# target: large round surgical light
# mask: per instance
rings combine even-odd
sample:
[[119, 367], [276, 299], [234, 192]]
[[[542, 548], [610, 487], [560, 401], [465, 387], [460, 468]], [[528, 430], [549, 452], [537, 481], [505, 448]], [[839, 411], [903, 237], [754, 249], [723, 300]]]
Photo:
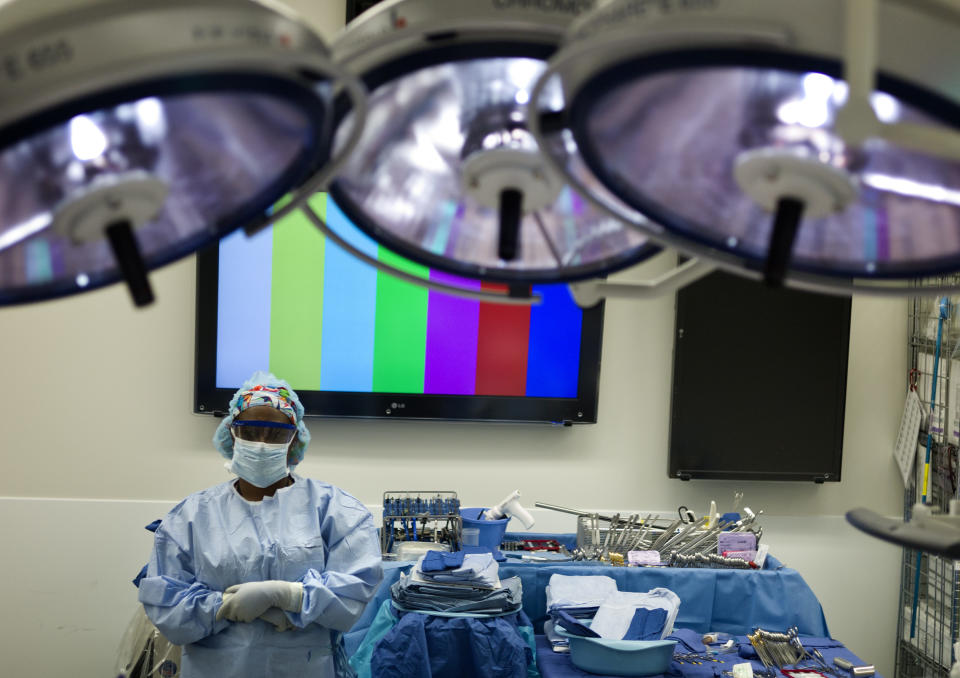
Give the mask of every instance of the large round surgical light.
[[[321, 40], [291, 13], [250, 0], [141, 0], [137, 2], [104, 0], [16, 0], [0, 5], [0, 305], [39, 300], [94, 288], [125, 278], [138, 305], [153, 299], [145, 271], [183, 256], [238, 227], [258, 225], [274, 202], [302, 186], [305, 193], [330, 165], [329, 129], [332, 112], [332, 83], [338, 72]], [[363, 90], [354, 82], [348, 89], [355, 95]]]
[[[575, 24], [537, 91], [544, 102], [552, 99], [550, 78], [560, 74], [567, 99], [562, 125], [549, 124], [534, 110], [533, 132], [544, 142], [571, 132], [587, 165], [609, 191], [664, 229], [650, 234], [659, 241], [756, 277], [834, 291], [850, 291], [869, 281], [903, 281], [960, 268], [960, 159], [950, 127], [960, 126], [960, 81], [954, 75], [960, 63], [960, 14], [936, 1], [809, 0], [799, 3], [782, 0], [720, 0], [661, 3], [613, 0]], [[568, 160], [559, 155], [551, 163], [575, 182]], [[855, 24], [856, 10], [879, 26]], [[954, 140], [941, 150], [926, 137]], [[852, 95], [848, 74], [858, 79]], [[869, 74], [855, 70], [867, 63]]]
[[[637, 262], [656, 252], [644, 234], [601, 211], [585, 200], [546, 165], [523, 117], [529, 94], [572, 17], [593, 2], [500, 4], [499, 8], [469, 0], [444, 1], [406, 0], [384, 3], [358, 18], [333, 44], [335, 58], [363, 78], [370, 92], [368, 121], [359, 144], [329, 188], [332, 195], [354, 223], [387, 248], [433, 268], [468, 277], [511, 283], [570, 280], [596, 276]], [[352, 112], [344, 112], [335, 144], [352, 125]], [[578, 167], [582, 181], [600, 186], [581, 163]], [[572, 138], [559, 142], [558, 152], [567, 153], [573, 146]], [[555, 86], [548, 95], [562, 106], [562, 92]]]

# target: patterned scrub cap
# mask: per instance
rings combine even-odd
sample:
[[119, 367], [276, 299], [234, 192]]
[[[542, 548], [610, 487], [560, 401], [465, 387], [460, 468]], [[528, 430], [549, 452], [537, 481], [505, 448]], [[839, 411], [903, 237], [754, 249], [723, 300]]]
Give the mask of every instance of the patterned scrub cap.
[[276, 388], [263, 385], [257, 385], [252, 388], [240, 393], [235, 406], [231, 411], [235, 418], [241, 412], [252, 407], [265, 406], [274, 408], [279, 410], [289, 418], [291, 423], [296, 424], [297, 420], [296, 410], [293, 404], [290, 390], [282, 387]]
[[241, 412], [252, 407], [261, 406], [273, 407], [283, 412], [297, 428], [297, 439], [291, 446], [289, 454], [291, 465], [297, 465], [303, 460], [306, 447], [310, 443], [311, 436], [304, 422], [304, 409], [297, 395], [287, 382], [269, 373], [258, 371], [253, 374], [233, 396], [228, 406], [228, 414], [221, 420], [213, 437], [214, 446], [226, 459], [233, 460], [233, 440], [230, 430], [231, 425]]

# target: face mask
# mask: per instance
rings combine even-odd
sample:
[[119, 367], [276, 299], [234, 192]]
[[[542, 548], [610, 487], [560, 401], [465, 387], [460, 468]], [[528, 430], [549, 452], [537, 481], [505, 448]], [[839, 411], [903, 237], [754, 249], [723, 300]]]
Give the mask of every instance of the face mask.
[[287, 461], [289, 443], [279, 443], [273, 444], [261, 442], [251, 442], [236, 438], [233, 446], [234, 452], [231, 470], [239, 476], [256, 487], [263, 488], [270, 486], [285, 477], [289, 472]]

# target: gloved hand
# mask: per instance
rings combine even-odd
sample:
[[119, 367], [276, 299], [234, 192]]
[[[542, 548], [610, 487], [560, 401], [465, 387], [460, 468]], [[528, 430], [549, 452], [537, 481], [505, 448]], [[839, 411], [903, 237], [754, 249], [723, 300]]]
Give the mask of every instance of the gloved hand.
[[229, 587], [224, 593], [223, 603], [217, 613], [217, 620], [227, 619], [238, 622], [251, 622], [272, 607], [298, 612], [302, 609], [303, 587], [301, 583], [276, 580], [267, 580], [258, 582], [249, 582]]
[[275, 607], [271, 607], [258, 617], [274, 625], [276, 631], [281, 632], [297, 628], [288, 618], [280, 608]]

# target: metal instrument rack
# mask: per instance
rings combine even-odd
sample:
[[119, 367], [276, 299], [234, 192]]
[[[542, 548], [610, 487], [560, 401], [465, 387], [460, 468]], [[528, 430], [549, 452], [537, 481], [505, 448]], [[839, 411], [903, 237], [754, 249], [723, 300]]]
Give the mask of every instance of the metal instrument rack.
[[605, 548], [615, 551], [622, 546], [631, 546], [642, 536], [647, 537], [647, 543], [660, 536], [669, 524], [669, 521], [665, 522], [659, 520], [659, 516], [654, 519], [646, 521], [650, 528], [643, 523], [631, 525], [631, 528], [624, 529], [627, 522], [626, 517], [619, 525], [621, 531], [611, 530], [611, 523], [608, 519], [601, 528], [599, 515], [596, 519], [591, 516], [579, 516], [577, 520], [577, 548], [588, 552], [601, 551]]
[[427, 491], [385, 491], [383, 497], [383, 525], [380, 531], [382, 554], [389, 554], [396, 543], [407, 541], [429, 542], [448, 545], [451, 550], [458, 550], [462, 543], [462, 519], [460, 513], [460, 504], [456, 491], [447, 491], [429, 490]]
[[[931, 466], [927, 502], [947, 513], [950, 499], [957, 496], [957, 453], [955, 413], [959, 394], [950, 386], [954, 383], [953, 366], [960, 368], [960, 358], [950, 359], [960, 335], [958, 297], [951, 298], [951, 312], [943, 323], [940, 364], [933, 412], [930, 408], [939, 303], [941, 296], [912, 297], [908, 306], [908, 365], [911, 370], [908, 385], [915, 383], [931, 433]], [[960, 590], [960, 577], [953, 561], [927, 554], [921, 554], [919, 589], [915, 589], [917, 570], [917, 551], [904, 548], [902, 561], [895, 665], [897, 678], [947, 678], [953, 659], [952, 647], [958, 636], [958, 594]], [[913, 504], [921, 500], [927, 428], [923, 426], [917, 442], [917, 461], [910, 485], [904, 492], [904, 518], [909, 520]], [[920, 590], [913, 638], [911, 631], [915, 590]], [[950, 275], [940, 281], [954, 285], [960, 284], [960, 275]]]
[[[587, 559], [611, 560], [609, 554], [616, 554], [625, 559], [627, 551], [652, 549], [660, 551], [664, 563], [675, 564], [675, 557], [715, 553], [720, 530], [735, 532], [749, 531], [755, 533], [759, 545], [763, 528], [756, 524], [758, 514], [745, 507], [746, 518], [736, 523], [719, 523], [708, 529], [706, 525], [706, 518], [691, 522], [681, 520], [662, 522], [659, 515], [650, 514], [642, 518], [638, 513], [628, 517], [617, 514], [612, 517], [602, 517], [596, 514], [578, 516], [577, 527], [577, 552]], [[713, 566], [723, 567], [728, 564], [714, 561]], [[605, 527], [600, 527], [600, 520], [605, 521]], [[708, 565], [699, 562], [698, 566]]]

